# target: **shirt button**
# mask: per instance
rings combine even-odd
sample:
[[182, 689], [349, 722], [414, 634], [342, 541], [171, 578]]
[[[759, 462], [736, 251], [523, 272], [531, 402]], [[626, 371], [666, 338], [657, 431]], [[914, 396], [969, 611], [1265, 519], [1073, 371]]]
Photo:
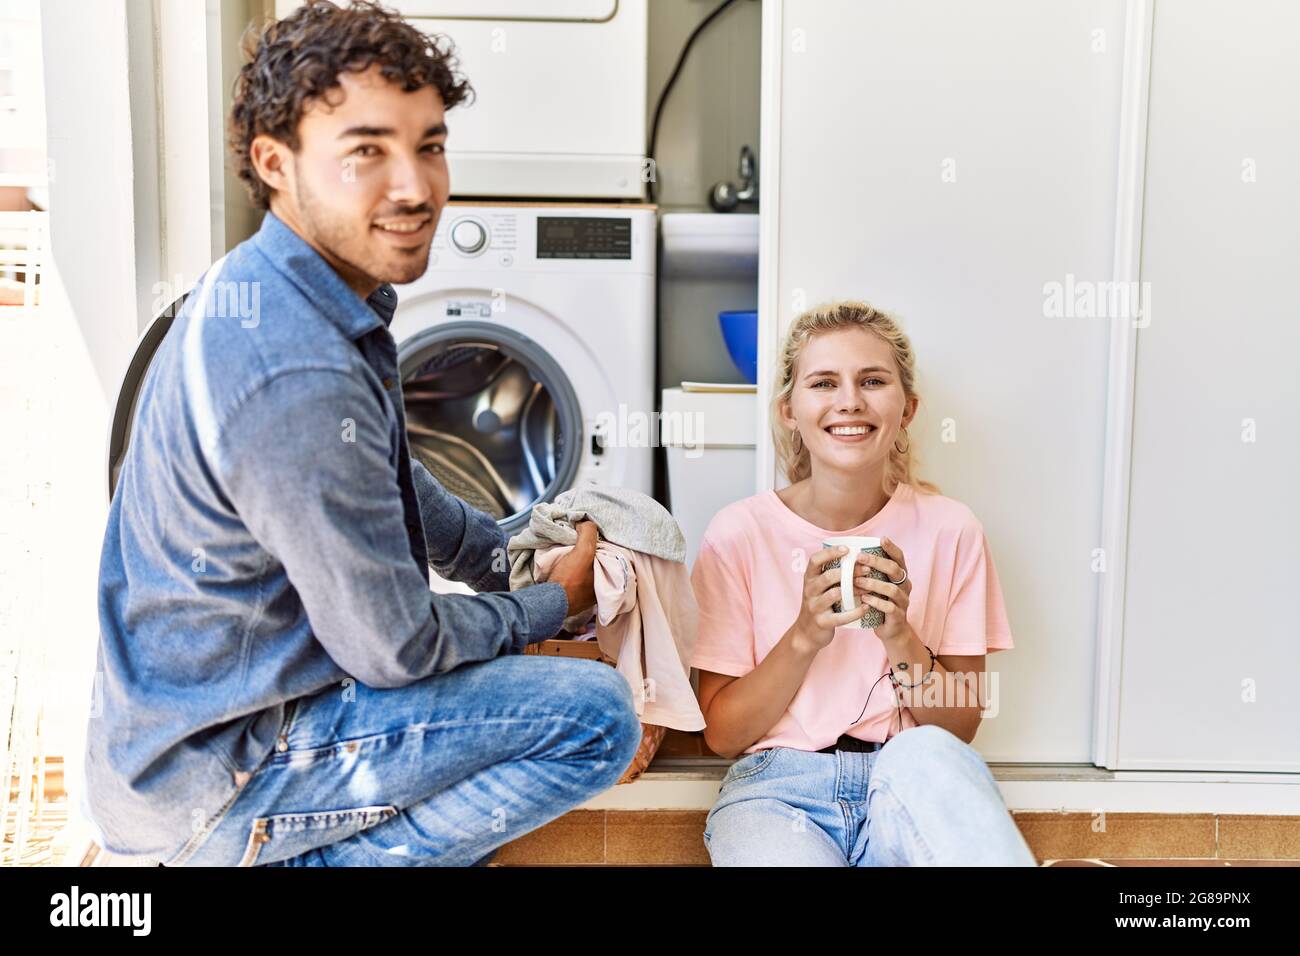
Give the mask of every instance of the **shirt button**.
[[288, 745], [286, 740], [280, 739], [277, 744], [277, 748], [276, 749], [280, 752], [284, 752], [288, 750]]
[[389, 377], [385, 377], [382, 383], [385, 389], [391, 389], [393, 386], [393, 379]]

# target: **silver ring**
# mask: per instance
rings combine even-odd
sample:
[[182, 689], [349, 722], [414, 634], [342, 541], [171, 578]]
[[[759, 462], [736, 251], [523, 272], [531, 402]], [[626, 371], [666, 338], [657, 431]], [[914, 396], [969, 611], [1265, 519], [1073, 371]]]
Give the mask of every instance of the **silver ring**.
[[898, 581], [888, 581], [893, 585], [897, 586], [907, 581], [908, 576], [908, 572], [906, 568], [904, 568], [904, 574], [903, 578]]

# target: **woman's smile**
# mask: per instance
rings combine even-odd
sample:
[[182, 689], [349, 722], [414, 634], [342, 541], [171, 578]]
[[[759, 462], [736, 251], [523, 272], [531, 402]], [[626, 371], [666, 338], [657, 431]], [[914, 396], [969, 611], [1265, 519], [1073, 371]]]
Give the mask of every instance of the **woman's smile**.
[[876, 431], [876, 426], [861, 422], [851, 423], [847, 421], [826, 426], [823, 430], [838, 442], [848, 444], [863, 443], [869, 441]]

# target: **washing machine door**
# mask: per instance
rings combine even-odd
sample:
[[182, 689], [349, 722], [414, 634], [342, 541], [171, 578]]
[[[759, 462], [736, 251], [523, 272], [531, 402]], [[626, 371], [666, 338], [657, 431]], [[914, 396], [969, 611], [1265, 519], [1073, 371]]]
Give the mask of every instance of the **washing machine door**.
[[141, 337], [118, 390], [111, 422], [107, 456], [107, 486], [110, 501], [115, 490], [119, 473], [128, 448], [140, 389], [157, 350], [190, 293], [186, 292], [161, 311], [151, 322]]
[[508, 535], [527, 526], [532, 507], [570, 488], [582, 455], [582, 415], [574, 388], [560, 366], [536, 342], [508, 327], [466, 320], [428, 328], [403, 341], [398, 353], [410, 451], [452, 493], [496, 519]]

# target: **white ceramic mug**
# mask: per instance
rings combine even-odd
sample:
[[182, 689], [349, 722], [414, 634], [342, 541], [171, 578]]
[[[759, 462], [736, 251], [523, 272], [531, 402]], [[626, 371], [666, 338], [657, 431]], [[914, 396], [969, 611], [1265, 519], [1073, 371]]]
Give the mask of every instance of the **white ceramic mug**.
[[[875, 537], [845, 536], [828, 538], [822, 542], [823, 548], [847, 547], [850, 551], [841, 559], [835, 559], [824, 566], [823, 570], [832, 568], [838, 565], [841, 569], [841, 600], [832, 607], [835, 612], [854, 610], [857, 604], [853, 581], [859, 554], [864, 552], [889, 557], [881, 544], [881, 539]], [[862, 628], [875, 628], [884, 624], [884, 611], [869, 605], [867, 612], [856, 622], [856, 626]], [[870, 567], [869, 576], [879, 580], [889, 580], [884, 572]], [[853, 627], [854, 622], [843, 626]]]

